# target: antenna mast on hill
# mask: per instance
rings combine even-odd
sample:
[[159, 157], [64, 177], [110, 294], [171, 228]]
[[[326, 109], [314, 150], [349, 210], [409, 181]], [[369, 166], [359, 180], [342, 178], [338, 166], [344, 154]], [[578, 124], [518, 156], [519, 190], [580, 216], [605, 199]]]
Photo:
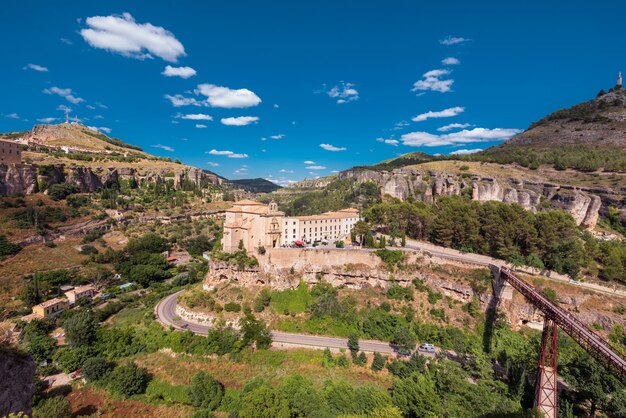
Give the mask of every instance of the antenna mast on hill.
[[68, 110], [65, 110], [65, 123], [68, 124], [69, 124], [69, 114]]

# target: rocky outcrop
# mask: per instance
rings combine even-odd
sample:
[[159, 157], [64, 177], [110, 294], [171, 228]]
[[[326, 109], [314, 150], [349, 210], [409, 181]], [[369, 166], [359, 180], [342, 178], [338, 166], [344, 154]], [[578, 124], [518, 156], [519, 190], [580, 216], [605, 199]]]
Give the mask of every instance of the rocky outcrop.
[[35, 166], [31, 165], [0, 164], [0, 196], [5, 196], [19, 194], [31, 194], [37, 192], [37, 169]]
[[225, 180], [213, 173], [196, 168], [181, 166], [180, 170], [155, 169], [141, 173], [134, 167], [100, 167], [92, 168], [87, 166], [77, 165], [66, 166], [62, 164], [40, 166], [33, 164], [12, 164], [6, 165], [0, 164], [0, 196], [8, 196], [20, 193], [25, 194], [36, 193], [41, 187], [46, 188], [54, 184], [65, 182], [75, 185], [82, 192], [92, 192], [100, 190], [105, 186], [117, 183], [119, 179], [127, 179], [134, 178], [139, 182], [149, 182], [162, 183], [171, 179], [175, 188], [182, 188], [191, 184], [203, 188], [211, 184], [220, 185]]
[[474, 200], [482, 202], [495, 201], [520, 205], [528, 210], [538, 211], [544, 204], [570, 212], [578, 224], [588, 228], [595, 227], [600, 212], [610, 201], [603, 202], [603, 196], [595, 193], [597, 191], [569, 186], [510, 178], [499, 178], [476, 175], [463, 175], [404, 167], [388, 171], [381, 171], [357, 169], [344, 171], [336, 176], [340, 179], [353, 179], [359, 182], [373, 182], [378, 185], [382, 196], [387, 195], [404, 200], [410, 198], [432, 203], [434, 197], [440, 195], [458, 195], [466, 193]]
[[10, 413], [25, 412], [29, 417], [31, 413], [33, 396], [35, 389], [34, 385], [35, 365], [32, 358], [8, 349], [0, 347], [0, 416], [6, 416]]

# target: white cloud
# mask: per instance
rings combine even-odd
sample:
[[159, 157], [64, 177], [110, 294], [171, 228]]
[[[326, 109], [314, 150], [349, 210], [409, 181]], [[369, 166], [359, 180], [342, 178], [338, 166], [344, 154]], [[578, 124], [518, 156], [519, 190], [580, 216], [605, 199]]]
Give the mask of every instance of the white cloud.
[[29, 70], [28, 69], [40, 72], [47, 72], [49, 71], [47, 67], [42, 66], [35, 64], [34, 64], [31, 63], [22, 68], [25, 70]]
[[447, 65], [456, 65], [460, 64], [460, 60], [454, 57], [448, 57], [442, 60], [442, 64]]
[[221, 119], [221, 123], [228, 126], [243, 126], [248, 125], [252, 123], [256, 123], [259, 119], [259, 117], [247, 116], [241, 116], [239, 117], [233, 117], [223, 118]]
[[281, 139], [285, 137], [285, 134], [276, 134], [278, 135], [273, 135], [269, 137], [272, 139]]
[[91, 110], [95, 110], [96, 108], [95, 106], [91, 105], [86, 105], [86, 108]]
[[108, 109], [108, 106], [105, 105], [99, 102], [96, 102], [96, 105], [101, 108]]
[[18, 114], [16, 113], [12, 113], [10, 114], [5, 114], [4, 116], [7, 118], [15, 119], [19, 119], [20, 118]]
[[201, 124], [196, 124], [195, 127], [201, 129], [207, 128], [207, 125]]
[[112, 129], [108, 127], [98, 127], [99, 130], [108, 134], [109, 133], [111, 133]]
[[74, 95], [72, 89], [68, 88], [61, 88], [54, 86], [48, 89], [44, 89], [43, 92], [47, 94], [55, 94], [65, 98], [65, 99], [74, 104], [77, 104], [85, 101], [81, 98]]
[[467, 143], [471, 143], [491, 141], [500, 141], [508, 139], [521, 131], [517, 129], [495, 128], [496, 129], [479, 128], [475, 128], [470, 130], [465, 130], [448, 134], [442, 134], [438, 135], [425, 132], [413, 132], [402, 135], [401, 140], [403, 145], [416, 147], [423, 146], [427, 147], [442, 146]]
[[248, 158], [248, 155], [244, 153], [239, 154], [232, 151], [226, 150], [221, 150], [211, 149], [213, 150], [207, 152], [208, 154], [213, 155], [226, 156], [229, 158], [241, 159], [242, 158]]
[[274, 104], [273, 107], [274, 108], [279, 108], [279, 105], [278, 104]]
[[206, 163], [208, 164], [208, 165], [213, 167], [217, 167], [221, 165], [219, 163], [211, 162], [210, 161]]
[[247, 175], [248, 173], [248, 169], [244, 167], [240, 167], [242, 168], [236, 169], [233, 173], [233, 174], [238, 175]]
[[342, 81], [340, 85], [336, 85], [326, 92], [328, 96], [334, 99], [337, 99], [337, 103], [340, 104], [358, 100], [359, 98], [359, 92], [354, 88], [355, 84], [351, 83], [346, 83]]
[[344, 151], [348, 149], [344, 147], [337, 147], [333, 145], [329, 144], [322, 143], [322, 144], [318, 145], [325, 150], [335, 152], [340, 151]]
[[200, 114], [183, 114], [179, 113], [174, 117], [178, 119], [193, 120], [201, 120], [212, 121], [213, 119], [212, 115], [198, 113]]
[[283, 173], [291, 174], [295, 172], [292, 170], [282, 169], [278, 172]]
[[179, 67], [175, 67], [167, 65], [164, 70], [161, 74], [168, 77], [180, 77], [186, 79], [196, 75], [196, 70], [192, 68], [187, 66]]
[[319, 165], [313, 165], [311, 166], [307, 166], [306, 169], [311, 170], [325, 170], [327, 167]]
[[201, 106], [207, 106], [207, 104], [192, 97], [186, 97], [180, 94], [170, 95], [167, 94], [163, 96], [169, 100], [174, 107], [178, 107], [191, 105], [200, 107]]
[[152, 147], [157, 148], [159, 148], [169, 152], [174, 152], [174, 149], [172, 147], [160, 144], [154, 144], [156, 145], [152, 145]]
[[88, 17], [85, 21], [88, 27], [79, 32], [86, 42], [93, 47], [103, 49], [129, 57], [140, 59], [150, 58], [154, 55], [168, 62], [177, 62], [178, 57], [187, 56], [181, 42], [177, 40], [173, 34], [162, 27], [155, 26], [150, 23], [138, 24], [129, 12], [121, 15], [99, 16]]
[[462, 123], [453, 123], [441, 127], [437, 129], [437, 131], [444, 132], [446, 132], [455, 129], [462, 129], [473, 126], [472, 124], [466, 123], [460, 124]]
[[483, 151], [483, 149], [461, 149], [450, 153], [450, 155], [467, 155]]
[[104, 119], [104, 116], [100, 115], [96, 115], [92, 118], [95, 119]]
[[395, 139], [376, 138], [376, 141], [394, 146], [397, 146], [399, 143], [399, 141]]
[[72, 111], [72, 108], [69, 107], [65, 105], [60, 105], [55, 109], [58, 110], [69, 113]]
[[463, 107], [451, 107], [453, 108], [448, 108], [441, 111], [430, 111], [416, 116], [411, 119], [415, 122], [419, 122], [424, 121], [428, 119], [435, 118], [439, 118], [452, 117], [464, 112], [465, 108]]
[[195, 94], [201, 94], [207, 97], [208, 104], [213, 107], [226, 108], [244, 108], [256, 106], [261, 103], [261, 99], [252, 91], [244, 88], [240, 89], [231, 89], [227, 87], [218, 86], [211, 84], [199, 84]]
[[52, 117], [48, 117], [44, 118], [40, 118], [36, 120], [43, 123], [50, 123], [54, 122], [58, 120], [58, 118]]
[[423, 74], [423, 79], [416, 81], [411, 91], [437, 91], [443, 93], [451, 91], [451, 87], [454, 82], [454, 79], [442, 79], [442, 77], [449, 75], [452, 71], [444, 69], [434, 69]]
[[314, 161], [308, 160], [303, 162], [305, 163], [303, 164], [312, 165], [316, 164], [316, 162]]
[[408, 121], [403, 120], [398, 122], [397, 122], [392, 129], [393, 130], [400, 130], [410, 125]]
[[72, 41], [66, 38], [60, 38], [59, 41], [63, 43], [68, 45], [72, 45], [73, 43]]
[[466, 38], [460, 37], [456, 37], [448, 36], [445, 38], [440, 40], [439, 42], [440, 44], [448, 46], [463, 43], [471, 40]]

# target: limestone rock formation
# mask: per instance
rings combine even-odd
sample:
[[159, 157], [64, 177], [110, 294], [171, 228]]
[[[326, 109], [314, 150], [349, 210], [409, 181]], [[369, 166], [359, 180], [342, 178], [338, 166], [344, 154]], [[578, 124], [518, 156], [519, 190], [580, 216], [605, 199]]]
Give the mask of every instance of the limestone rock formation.
[[34, 384], [35, 368], [35, 364], [30, 356], [26, 356], [17, 352], [4, 348], [0, 348], [0, 416], [5, 416], [12, 412], [24, 412], [30, 416], [32, 407], [32, 400], [35, 389]]

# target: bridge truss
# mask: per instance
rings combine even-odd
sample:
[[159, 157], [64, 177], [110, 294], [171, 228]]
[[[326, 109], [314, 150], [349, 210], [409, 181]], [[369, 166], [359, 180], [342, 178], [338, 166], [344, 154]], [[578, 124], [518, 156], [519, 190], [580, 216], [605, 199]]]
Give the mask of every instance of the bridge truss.
[[606, 340], [591, 330], [573, 315], [555, 304], [523, 280], [517, 277], [508, 268], [501, 268], [499, 277], [508, 283], [544, 314], [544, 325], [539, 360], [537, 382], [535, 396], [535, 404], [544, 415], [551, 418], [557, 418], [557, 327], [559, 327], [571, 337], [610, 372], [626, 385], [626, 359], [617, 354]]

